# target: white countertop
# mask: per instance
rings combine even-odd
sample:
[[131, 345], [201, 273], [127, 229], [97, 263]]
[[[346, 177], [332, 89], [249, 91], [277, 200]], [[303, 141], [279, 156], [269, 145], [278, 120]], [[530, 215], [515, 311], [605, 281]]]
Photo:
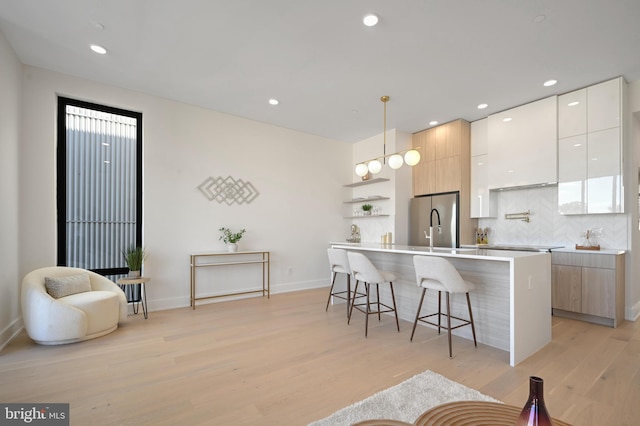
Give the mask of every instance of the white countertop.
[[391, 244], [369, 243], [356, 243], [330, 242], [331, 246], [335, 248], [352, 249], [403, 254], [410, 254], [431, 255], [475, 259], [503, 261], [510, 261], [516, 258], [522, 257], [537, 256], [548, 254], [543, 252], [533, 252], [498, 250], [485, 249], [481, 248], [454, 248], [434, 247], [433, 249], [425, 246], [415, 246]]

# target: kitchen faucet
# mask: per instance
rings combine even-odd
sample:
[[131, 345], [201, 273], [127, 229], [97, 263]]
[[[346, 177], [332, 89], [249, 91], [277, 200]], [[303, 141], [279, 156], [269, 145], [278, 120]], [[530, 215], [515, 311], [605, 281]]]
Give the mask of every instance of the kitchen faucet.
[[437, 228], [438, 234], [441, 234], [442, 230], [441, 229], [441, 225], [440, 216], [438, 211], [436, 208], [432, 208], [430, 214], [430, 221], [429, 232], [427, 235], [427, 231], [424, 231], [425, 235], [425, 238], [429, 239], [429, 243], [430, 248], [433, 248], [433, 242], [434, 236], [433, 232], [434, 228], [433, 223], [433, 214], [435, 211], [437, 218]]

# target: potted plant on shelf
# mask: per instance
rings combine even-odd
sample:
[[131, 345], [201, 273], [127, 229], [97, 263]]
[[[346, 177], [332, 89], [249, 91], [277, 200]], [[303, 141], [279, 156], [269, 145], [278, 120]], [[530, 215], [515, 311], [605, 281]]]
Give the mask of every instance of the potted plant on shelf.
[[142, 265], [146, 257], [146, 253], [144, 248], [136, 245], [132, 244], [128, 247], [122, 251], [125, 261], [129, 269], [129, 277], [140, 277]]
[[372, 204], [363, 204], [362, 207], [363, 212], [364, 210], [364, 215], [371, 215]]
[[243, 227], [239, 232], [233, 233], [230, 229], [222, 226], [219, 230], [223, 234], [218, 238], [221, 240], [227, 245], [227, 250], [230, 252], [237, 252], [237, 244], [240, 240], [246, 231]]

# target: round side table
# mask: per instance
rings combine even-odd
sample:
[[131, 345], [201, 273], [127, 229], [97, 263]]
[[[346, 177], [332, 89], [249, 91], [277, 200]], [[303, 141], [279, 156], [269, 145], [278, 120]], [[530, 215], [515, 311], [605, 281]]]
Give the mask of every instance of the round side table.
[[[127, 277], [125, 278], [120, 278], [116, 280], [117, 284], [122, 285], [132, 285], [139, 284], [141, 285], [142, 295], [141, 301], [143, 310], [144, 318], [147, 319], [148, 317], [148, 311], [146, 301], [146, 291], [145, 284], [151, 280], [147, 277]], [[137, 312], [134, 308], [134, 313], [138, 313]]]
[[[416, 420], [415, 425], [420, 426], [430, 426], [434, 425], [443, 426], [510, 426], [514, 425], [520, 414], [522, 408], [499, 403], [480, 401], [459, 401], [455, 402], [447, 403], [435, 407], [425, 412]], [[554, 426], [570, 426], [568, 423], [555, 419], [552, 420]]]

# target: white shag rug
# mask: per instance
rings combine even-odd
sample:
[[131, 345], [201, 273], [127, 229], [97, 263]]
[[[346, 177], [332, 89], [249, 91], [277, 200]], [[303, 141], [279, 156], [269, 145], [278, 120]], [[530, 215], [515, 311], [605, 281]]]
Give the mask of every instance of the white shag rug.
[[360, 421], [372, 419], [391, 419], [412, 423], [423, 413], [429, 409], [448, 402], [467, 400], [501, 402], [495, 399], [431, 371], [427, 370], [397, 385], [377, 393], [361, 401], [344, 408], [325, 418], [309, 424], [309, 426], [336, 426], [343, 425], [347, 426]]

